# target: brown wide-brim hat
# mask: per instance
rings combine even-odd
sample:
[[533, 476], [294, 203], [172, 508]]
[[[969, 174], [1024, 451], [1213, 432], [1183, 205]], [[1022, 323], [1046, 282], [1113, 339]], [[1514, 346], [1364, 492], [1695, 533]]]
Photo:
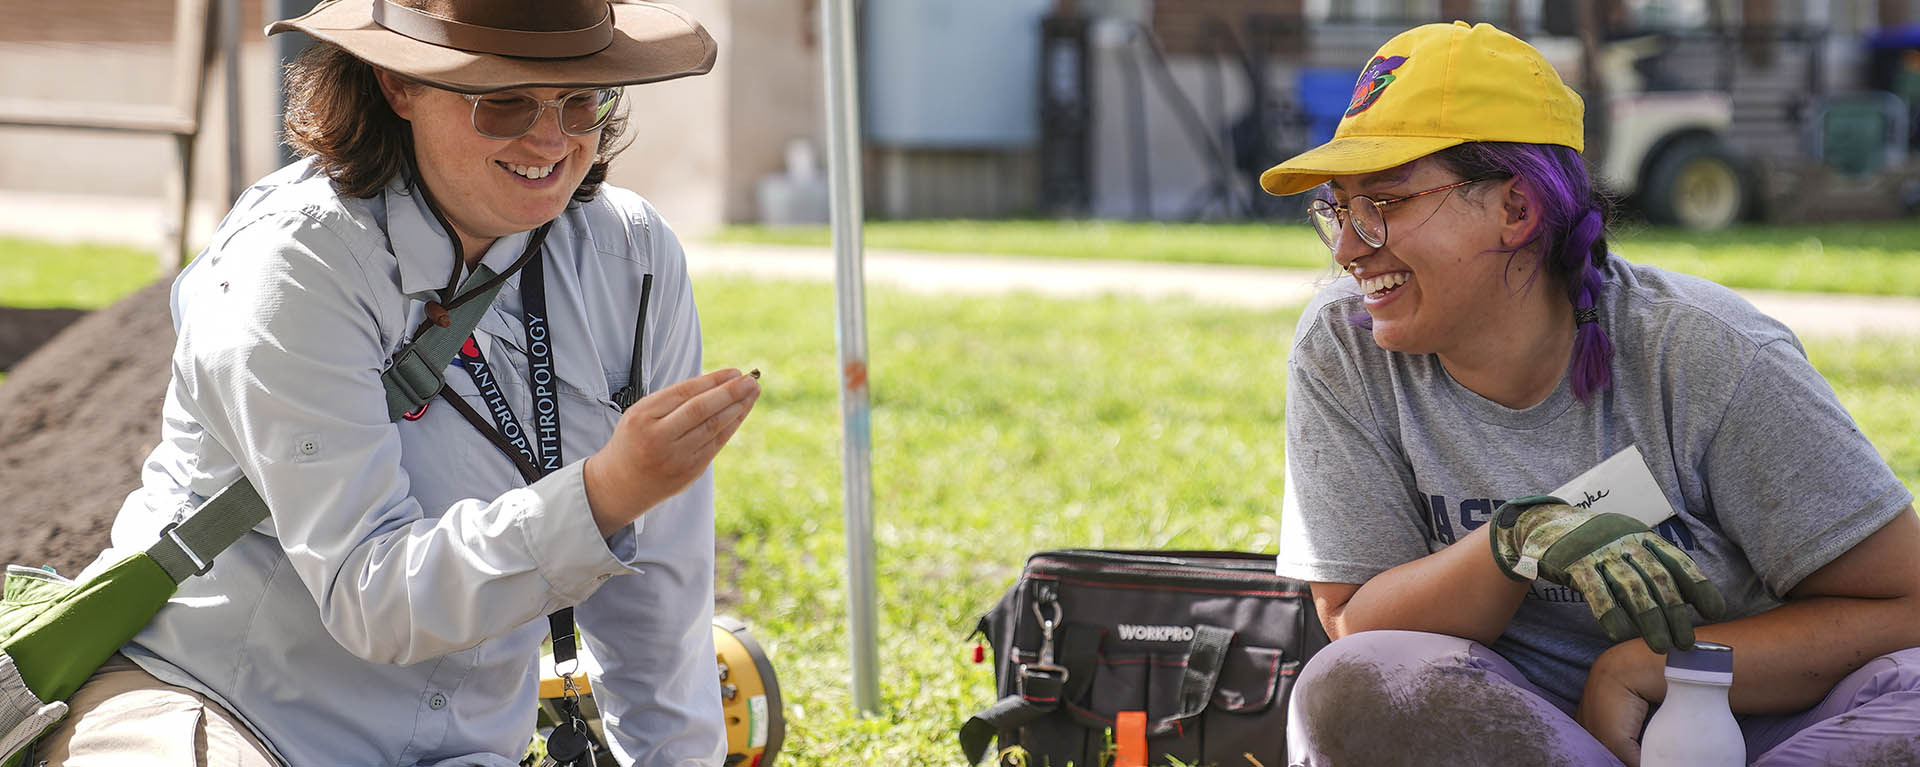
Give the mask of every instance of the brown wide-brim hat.
[[610, 2], [606, 0], [327, 0], [305, 15], [270, 25], [267, 35], [293, 30], [336, 45], [370, 65], [434, 86], [462, 93], [482, 93], [522, 87], [601, 87], [653, 82], [709, 72], [717, 59], [717, 44], [698, 21], [678, 7], [652, 2]]

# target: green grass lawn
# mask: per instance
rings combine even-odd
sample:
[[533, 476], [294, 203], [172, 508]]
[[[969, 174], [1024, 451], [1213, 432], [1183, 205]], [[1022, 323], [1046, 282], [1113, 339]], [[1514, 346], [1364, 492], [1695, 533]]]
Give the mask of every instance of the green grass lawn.
[[151, 252], [133, 248], [101, 245], [59, 245], [16, 238], [0, 237], [0, 305], [23, 308], [100, 308], [152, 282], [159, 274], [157, 261]]
[[[1296, 315], [1127, 299], [1066, 300], [1036, 297], [944, 298], [874, 288], [869, 295], [875, 538], [883, 714], [864, 719], [851, 711], [837, 367], [831, 286], [707, 278], [696, 283], [706, 337], [706, 365], [762, 369], [764, 394], [750, 420], [718, 460], [718, 536], [732, 543], [719, 568], [721, 590], [738, 596], [720, 609], [747, 620], [773, 660], [786, 703], [787, 741], [779, 763], [800, 766], [957, 764], [957, 725], [994, 698], [990, 665], [970, 663], [970, 630], [1035, 550], [1072, 546], [1274, 550], [1283, 461], [1284, 350]], [[1908, 487], [1920, 488], [1920, 345], [1910, 338], [1808, 344], [1812, 358]], [[0, 304], [15, 301], [15, 285], [53, 285], [36, 294], [52, 306], [99, 298], [59, 299], [58, 281], [6, 271], [0, 275]], [[70, 269], [83, 256], [55, 254], [41, 268]], [[20, 264], [8, 243], [0, 243], [0, 265]]]
[[[1294, 313], [1230, 311], [1174, 302], [1053, 300], [1038, 297], [937, 299], [882, 290], [869, 292], [873, 454], [883, 716], [865, 721], [851, 714], [832, 290], [825, 286], [711, 280], [698, 283], [709, 365], [762, 368], [764, 395], [751, 419], [718, 461], [720, 535], [737, 539], [738, 568], [721, 568], [744, 601], [726, 608], [751, 622], [775, 659], [788, 706], [787, 765], [957, 764], [956, 726], [993, 699], [992, 670], [969, 662], [969, 632], [1034, 551], [1061, 546], [1215, 548], [1274, 551], [1283, 454], [1283, 353]], [[1867, 433], [1911, 489], [1920, 483], [1920, 341], [1910, 340], [1809, 344], [1810, 353]]]
[[[1920, 219], [1807, 226], [1749, 226], [1711, 234], [1652, 228], [1631, 221], [1616, 228], [1611, 249], [1628, 260], [1694, 274], [1740, 288], [1920, 296]], [[1195, 262], [1322, 269], [1330, 263], [1324, 246], [1304, 224], [1188, 223], [1019, 220], [1011, 221], [870, 221], [863, 234], [869, 248], [1017, 254], [1046, 257]], [[721, 241], [826, 246], [830, 235], [824, 227], [772, 228], [736, 225], [716, 236]]]
[[[159, 274], [157, 260], [151, 252], [127, 247], [95, 245], [59, 245], [16, 238], [0, 237], [0, 306], [20, 308], [100, 308], [152, 282]], [[5, 380], [6, 372], [0, 369], [0, 382]]]

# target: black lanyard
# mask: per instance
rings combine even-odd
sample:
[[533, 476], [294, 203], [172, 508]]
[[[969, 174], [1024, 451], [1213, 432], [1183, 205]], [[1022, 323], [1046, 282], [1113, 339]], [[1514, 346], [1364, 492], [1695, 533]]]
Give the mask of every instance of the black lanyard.
[[[522, 255], [509, 268], [473, 292], [455, 298], [465, 253], [455, 230], [423, 184], [418, 187], [433, 216], [451, 240], [454, 262], [447, 288], [441, 292], [440, 302], [428, 302], [428, 321], [446, 327], [448, 310], [518, 271], [522, 273], [523, 318], [529, 341], [529, 378], [535, 380], [534, 405], [542, 451], [538, 462], [523, 454], [525, 435], [520, 435], [520, 447], [502, 438], [501, 431], [442, 383], [437, 393], [512, 460], [529, 485], [562, 464], [557, 395], [551, 355], [553, 340], [547, 319], [543, 274], [543, 242], [553, 222], [546, 223], [533, 232]], [[560, 705], [569, 733], [584, 730], [571, 676], [577, 664], [577, 640], [572, 606], [548, 614], [556, 670], [565, 668], [561, 676], [566, 692]], [[489, 370], [484, 385], [478, 375], [474, 377], [502, 425], [511, 425], [516, 432], [520, 428]], [[463, 360], [468, 349], [484, 371], [485, 363], [471, 334], [459, 355]], [[425, 413], [424, 403], [406, 418], [415, 421]], [[406, 153], [411, 167], [412, 153]]]
[[528, 467], [534, 467], [529, 482], [562, 466], [560, 418], [552, 355], [552, 332], [546, 314], [542, 260], [536, 258], [523, 269], [521, 279], [524, 329], [527, 337], [528, 372], [534, 416], [532, 427], [539, 446], [537, 452], [498, 384], [495, 370], [485, 359], [474, 337], [467, 338], [457, 358], [474, 382], [492, 418], [492, 424], [474, 423], [510, 457], [519, 457], [515, 462], [526, 475]]
[[[534, 257], [521, 270], [521, 290], [534, 418], [533, 426], [539, 447], [536, 452], [501, 389], [494, 371], [480, 351], [476, 339], [469, 335], [457, 357], [474, 381], [493, 419], [491, 423], [451, 390], [443, 387], [440, 395], [507, 456], [530, 484], [563, 465], [557, 386], [552, 355], [554, 340], [546, 309], [542, 257]], [[569, 666], [578, 657], [572, 607], [566, 607], [548, 615], [556, 667]], [[561, 704], [569, 723], [579, 720], [578, 705], [571, 696]], [[571, 671], [562, 675], [571, 695]]]
[[520, 271], [524, 329], [528, 338], [529, 378], [534, 416], [533, 427], [539, 448], [536, 452], [498, 384], [495, 368], [486, 362], [475, 339], [471, 335], [463, 345], [457, 358], [472, 378], [493, 418], [489, 421], [450, 389], [442, 388], [441, 396], [514, 463], [528, 485], [563, 465], [559, 406], [552, 354], [554, 339], [546, 313], [542, 258], [535, 257]]

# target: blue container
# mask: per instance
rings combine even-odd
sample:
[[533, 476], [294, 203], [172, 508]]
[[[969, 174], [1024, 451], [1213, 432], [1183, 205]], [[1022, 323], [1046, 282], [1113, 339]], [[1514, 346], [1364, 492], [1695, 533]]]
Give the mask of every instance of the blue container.
[[1308, 138], [1310, 144], [1316, 146], [1330, 140], [1340, 120], [1351, 102], [1357, 76], [1355, 70], [1325, 68], [1301, 70], [1297, 79], [1298, 97], [1308, 121]]

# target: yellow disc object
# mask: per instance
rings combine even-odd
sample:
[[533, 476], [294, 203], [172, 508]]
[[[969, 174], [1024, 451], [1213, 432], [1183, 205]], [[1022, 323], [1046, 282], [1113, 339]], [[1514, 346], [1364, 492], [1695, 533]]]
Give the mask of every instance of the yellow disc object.
[[[784, 739], [785, 726], [780, 695], [771, 663], [744, 623], [731, 617], [715, 616], [712, 626], [721, 695], [723, 724], [727, 739], [726, 767], [771, 767]], [[572, 677], [593, 736], [604, 744], [597, 708], [593, 703], [589, 675], [600, 672], [597, 663], [583, 643], [578, 649], [578, 663]], [[549, 651], [541, 656], [539, 695], [550, 716], [558, 715], [554, 706], [562, 696], [565, 688]]]
[[715, 616], [713, 634], [721, 688], [723, 713], [728, 745], [727, 766], [766, 767], [772, 765], [784, 738], [784, 719], [779, 691], [771, 664], [764, 652], [741, 621], [726, 616]]

